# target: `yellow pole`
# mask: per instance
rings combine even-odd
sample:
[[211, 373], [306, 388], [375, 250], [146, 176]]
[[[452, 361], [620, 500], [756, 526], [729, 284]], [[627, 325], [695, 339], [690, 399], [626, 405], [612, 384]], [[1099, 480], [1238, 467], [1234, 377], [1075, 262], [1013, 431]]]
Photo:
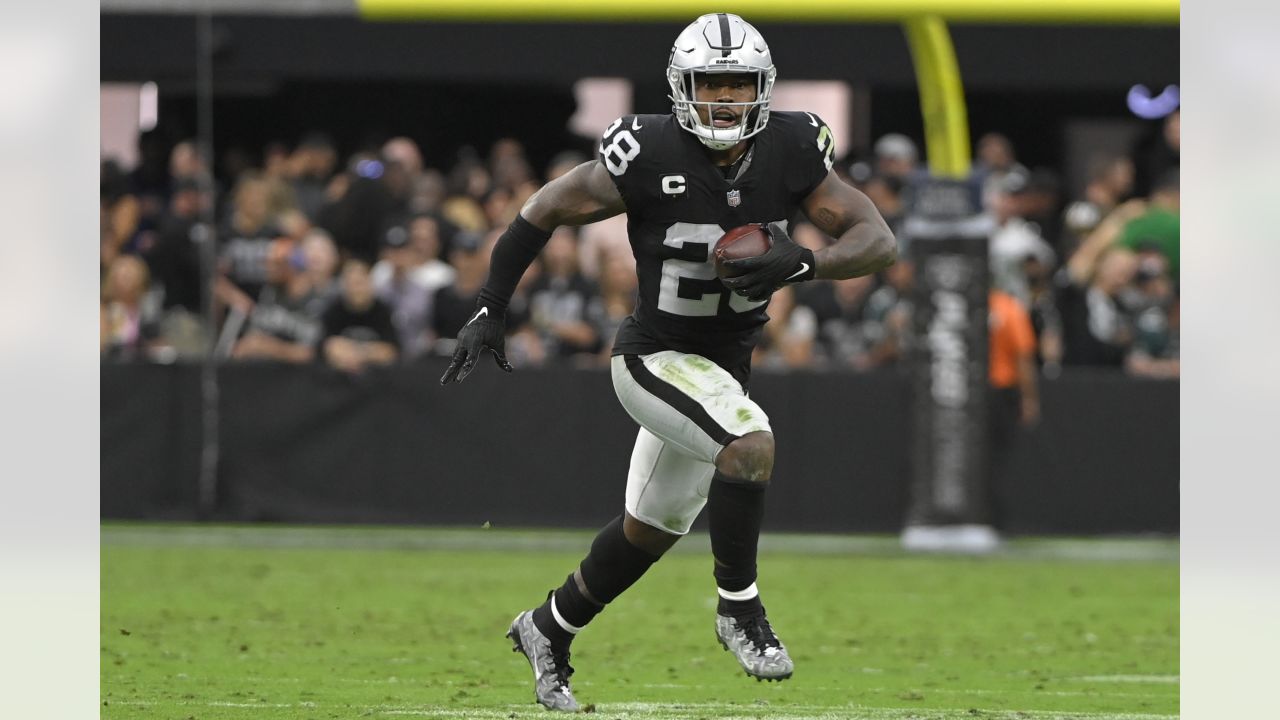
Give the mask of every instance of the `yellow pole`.
[[905, 22], [905, 29], [917, 76], [925, 133], [927, 162], [931, 172], [936, 176], [958, 179], [966, 178], [970, 169], [970, 145], [967, 112], [957, 61], [945, 22], [936, 15], [909, 18]]

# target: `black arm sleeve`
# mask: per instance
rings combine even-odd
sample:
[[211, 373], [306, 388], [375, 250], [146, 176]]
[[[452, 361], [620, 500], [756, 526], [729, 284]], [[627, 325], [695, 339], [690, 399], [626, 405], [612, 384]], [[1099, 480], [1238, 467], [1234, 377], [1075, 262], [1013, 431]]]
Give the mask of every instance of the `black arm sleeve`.
[[505, 310], [520, 279], [548, 241], [551, 233], [540, 229], [518, 215], [497, 241], [492, 254], [488, 278], [479, 295], [481, 302], [498, 310]]

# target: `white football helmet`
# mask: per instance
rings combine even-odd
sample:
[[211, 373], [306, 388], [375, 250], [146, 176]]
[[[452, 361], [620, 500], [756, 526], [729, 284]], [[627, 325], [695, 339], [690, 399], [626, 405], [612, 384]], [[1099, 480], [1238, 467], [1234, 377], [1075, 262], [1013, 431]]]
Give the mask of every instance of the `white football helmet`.
[[[770, 97], [776, 75], [770, 52], [761, 34], [739, 16], [725, 13], [702, 15], [680, 33], [672, 49], [667, 72], [674, 112], [682, 127], [696, 136], [702, 143], [716, 150], [727, 149], [763, 130], [768, 121]], [[756, 101], [747, 103], [694, 102], [695, 75], [711, 73], [750, 73], [756, 81]], [[707, 106], [709, 119], [712, 107], [730, 105], [743, 107], [742, 120], [735, 126], [719, 128], [702, 122], [696, 110], [698, 105]]]

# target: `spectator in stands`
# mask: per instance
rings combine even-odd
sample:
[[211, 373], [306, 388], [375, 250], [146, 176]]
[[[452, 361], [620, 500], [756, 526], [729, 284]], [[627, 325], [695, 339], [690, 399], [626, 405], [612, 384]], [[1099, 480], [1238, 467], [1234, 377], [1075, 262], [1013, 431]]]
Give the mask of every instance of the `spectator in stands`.
[[875, 174], [894, 178], [905, 185], [909, 184], [918, 172], [918, 151], [915, 143], [905, 135], [898, 133], [889, 133], [878, 139], [874, 145], [875, 163]]
[[1120, 297], [1134, 277], [1137, 264], [1136, 256], [1125, 248], [1106, 247], [1097, 255], [1096, 270], [1079, 251], [1069, 262], [1057, 289], [1057, 304], [1063, 324], [1063, 366], [1083, 365], [1121, 367], [1132, 339], [1132, 331], [1120, 301]]
[[103, 286], [100, 314], [100, 350], [104, 356], [116, 359], [133, 359], [143, 356], [156, 336], [156, 308], [154, 303], [148, 303], [146, 297], [150, 281], [146, 264], [136, 255], [121, 255], [113, 260], [109, 267]]
[[[874, 160], [872, 177], [876, 175], [896, 179], [900, 184], [899, 195], [904, 206], [908, 207], [912, 206], [915, 188], [928, 179], [929, 171], [927, 167], [920, 163], [918, 150], [914, 141], [901, 133], [891, 133], [883, 136], [873, 146]], [[849, 171], [861, 170], [851, 165]]]
[[868, 363], [869, 343], [865, 335], [863, 324], [866, 302], [875, 285], [875, 277], [866, 276], [830, 283], [811, 283], [795, 288], [796, 306], [791, 313], [788, 331], [788, 344], [793, 346], [787, 352], [790, 365], [798, 367], [810, 366], [825, 367], [865, 367]]
[[1013, 145], [1009, 138], [999, 132], [990, 132], [983, 135], [978, 141], [976, 147], [976, 159], [970, 180], [978, 187], [983, 208], [992, 209], [997, 196], [1004, 188], [1005, 178], [1011, 174], [1020, 174], [1029, 181], [1031, 174], [1027, 168], [1017, 161]]
[[513, 192], [504, 187], [494, 185], [482, 200], [481, 205], [484, 215], [486, 228], [503, 227], [509, 223], [508, 217], [514, 219], [513, 207], [517, 209], [521, 206], [515, 203], [515, 198]]
[[1060, 249], [1067, 255], [1073, 253], [1079, 245], [1115, 207], [1132, 193], [1134, 181], [1134, 169], [1132, 161], [1128, 157], [1113, 155], [1097, 155], [1089, 159], [1087, 170], [1087, 180], [1082, 197], [1069, 205], [1063, 214], [1064, 240]]
[[1156, 248], [1143, 248], [1138, 254], [1138, 262], [1133, 286], [1121, 298], [1133, 326], [1134, 340], [1125, 361], [1126, 370], [1133, 375], [1162, 378], [1177, 378], [1180, 373], [1179, 346], [1179, 302], [1169, 270], [1168, 259]]
[[1036, 228], [1042, 238], [1049, 243], [1051, 249], [1058, 245], [1061, 233], [1061, 183], [1056, 172], [1045, 167], [1038, 167], [1030, 172], [1026, 190], [1020, 202], [1021, 216]]
[[1002, 516], [999, 500], [1004, 494], [995, 490], [1003, 474], [1015, 439], [1017, 426], [1029, 427], [1039, 421], [1040, 413], [1038, 374], [1035, 361], [1036, 345], [1029, 314], [1017, 299], [993, 288], [988, 297], [989, 385], [987, 416], [988, 444], [988, 490], [994, 523], [999, 525]]
[[[393, 323], [397, 331], [402, 356], [407, 359], [418, 358], [429, 346], [428, 325], [430, 321], [434, 294], [440, 288], [452, 282], [455, 270], [434, 256], [429, 262], [424, 260], [426, 247], [438, 256], [439, 246], [436, 218], [423, 216], [410, 221], [409, 227], [399, 225], [391, 227], [384, 236], [382, 258], [373, 269], [372, 280], [376, 295], [391, 309]], [[417, 235], [417, 241], [411, 237], [411, 231]]]
[[141, 222], [141, 205], [138, 199], [130, 190], [128, 177], [114, 160], [109, 159], [102, 162], [100, 168], [100, 257], [101, 269], [103, 274], [119, 255], [134, 248], [132, 244]]
[[[529, 288], [529, 310], [533, 327], [539, 334], [550, 357], [590, 361], [600, 350], [602, 342], [597, 329], [588, 320], [587, 306], [598, 294], [597, 286], [578, 271], [575, 229], [565, 226], [554, 231], [540, 255], [541, 275]], [[578, 355], [590, 355], [590, 359], [574, 358]]]
[[993, 424], [999, 430], [992, 435], [1005, 441], [1012, 418], [1024, 425], [1034, 424], [1039, 419], [1040, 411], [1038, 384], [1038, 371], [1035, 360], [1036, 344], [1030, 316], [1026, 308], [1011, 295], [992, 288], [989, 294], [988, 334], [989, 338], [989, 383], [994, 392], [990, 409]]
[[1003, 177], [991, 198], [991, 211], [997, 227], [989, 243], [989, 257], [993, 286], [1016, 297], [1024, 307], [1030, 303], [1030, 293], [1024, 265], [1030, 258], [1051, 269], [1056, 263], [1056, 255], [1035, 225], [1026, 221], [1023, 214], [1031, 176], [1023, 172], [1010, 172]]
[[[903, 181], [896, 177], [888, 175], [872, 175], [860, 186], [862, 190], [874, 204], [898, 239], [901, 246], [904, 237], [900, 232], [905, 216], [905, 207], [903, 197]], [[900, 255], [906, 255], [906, 247], [899, 247]]]
[[421, 214], [410, 217], [407, 225], [409, 241], [417, 253], [419, 264], [416, 271], [423, 283], [433, 290], [452, 282], [455, 272], [454, 267], [440, 258], [446, 255], [458, 230], [441, 217], [433, 214]]
[[308, 218], [299, 210], [295, 207], [288, 207], [278, 214], [276, 224], [280, 231], [280, 236], [299, 243], [314, 226]]
[[267, 281], [269, 255], [274, 242], [282, 234], [270, 212], [271, 187], [257, 172], [251, 172], [241, 177], [233, 193], [233, 202], [228, 220], [219, 234], [222, 271], [236, 287], [250, 297], [256, 297]]
[[1134, 252], [1116, 245], [1117, 239], [1132, 220], [1147, 213], [1147, 200], [1130, 200], [1123, 202], [1097, 225], [1067, 262], [1063, 272], [1055, 275], [1055, 299], [1062, 321], [1062, 365], [1100, 365], [1121, 366], [1132, 335], [1120, 299], [1137, 272], [1138, 259]]
[[[411, 198], [412, 187], [410, 175], [397, 161], [384, 161], [384, 168], [381, 180], [391, 200], [389, 207], [383, 212], [384, 226], [380, 229], [383, 231], [392, 224], [399, 222], [409, 215], [408, 210]], [[367, 259], [371, 265], [376, 258], [376, 254]]]
[[868, 345], [865, 355], [855, 360], [855, 366], [862, 371], [897, 363], [903, 356], [908, 348], [912, 315], [912, 303], [911, 294], [914, 284], [914, 261], [901, 259], [882, 272], [880, 285], [867, 298], [863, 316], [864, 321], [862, 333]]
[[305, 272], [305, 259], [301, 251], [286, 241], [274, 241], [269, 250], [267, 264], [269, 281], [265, 284], [251, 310], [247, 332], [234, 345], [232, 357], [242, 360], [262, 360], [303, 364], [311, 362], [322, 330], [320, 319], [325, 307], [325, 300], [317, 291]]
[[398, 201], [383, 181], [386, 165], [376, 157], [366, 154], [357, 154], [351, 158], [348, 169], [343, 175], [346, 187], [337, 197], [327, 201], [320, 211], [317, 223], [331, 233], [343, 255], [360, 257], [371, 263], [375, 260], [380, 249], [382, 236], [392, 219], [397, 216]]
[[[238, 179], [247, 173], [253, 172], [257, 165], [257, 159], [244, 146], [233, 140], [230, 145], [222, 149], [216, 160], [217, 171], [214, 175], [227, 179], [226, 182], [230, 183], [229, 188], [233, 189]], [[220, 188], [220, 196], [223, 195]]]
[[[264, 171], [256, 173], [266, 184], [268, 191], [268, 214], [277, 227], [281, 228], [282, 234], [288, 234], [290, 230], [295, 230], [294, 239], [298, 240], [311, 223], [298, 208], [295, 196], [289, 178], [283, 175], [285, 165], [282, 158], [279, 170], [276, 174], [268, 174]], [[294, 216], [287, 220], [286, 216]]]
[[304, 235], [298, 245], [301, 253], [301, 271], [313, 293], [319, 298], [318, 304], [328, 306], [341, 294], [337, 276], [340, 259], [336, 245], [328, 232], [320, 228], [313, 228]]
[[412, 181], [408, 205], [408, 211], [410, 215], [432, 214], [440, 212], [447, 196], [446, 186], [444, 176], [437, 170], [433, 168], [427, 168]]
[[1180, 194], [1179, 171], [1175, 169], [1170, 171], [1157, 182], [1145, 211], [1125, 224], [1116, 241], [1121, 246], [1136, 252], [1144, 246], [1153, 247], [1163, 254], [1169, 262], [1169, 272], [1176, 286], [1179, 280], [1180, 236]]
[[270, 141], [264, 148], [262, 154], [263, 158], [262, 169], [263, 176], [272, 180], [277, 180], [289, 183], [292, 177], [291, 154], [288, 148], [282, 141]]
[[[766, 327], [778, 344], [774, 360], [788, 367], [811, 367], [824, 358], [820, 358], [815, 355], [816, 322], [811, 308], [803, 302], [811, 302], [816, 296], [800, 287], [800, 297], [793, 290], [787, 298], [787, 316], [785, 326], [780, 327], [771, 312], [770, 318], [773, 328]], [[807, 221], [800, 221], [788, 227], [792, 238], [798, 244], [815, 252], [833, 243], [832, 239]]]
[[597, 356], [597, 364], [603, 367], [609, 367], [612, 344], [620, 325], [635, 309], [637, 298], [637, 277], [633, 264], [616, 257], [605, 260], [599, 276], [599, 295], [590, 300], [587, 310], [587, 316], [601, 342], [601, 349]]
[[169, 172], [171, 181], [189, 180], [201, 178], [208, 175], [210, 170], [195, 141], [191, 140], [185, 140], [176, 144], [170, 152], [169, 163]]
[[579, 227], [578, 256], [580, 272], [586, 277], [593, 280], [598, 280], [604, 266], [617, 261], [635, 271], [635, 259], [630, 243], [625, 215], [619, 215], [598, 222]]
[[324, 334], [322, 343], [323, 357], [328, 365], [344, 372], [356, 374], [371, 366], [387, 365], [395, 362], [399, 355], [399, 343], [390, 308], [375, 296], [368, 263], [359, 258], [349, 258], [343, 265], [341, 277], [342, 296], [325, 311], [322, 320]]
[[[475, 301], [487, 275], [488, 269], [488, 254], [482, 251], [483, 239], [475, 233], [460, 231], [455, 237], [448, 261], [456, 270], [454, 281], [438, 290], [432, 298], [432, 316], [433, 354], [447, 356], [452, 355], [457, 334], [474, 313]], [[512, 320], [509, 305], [507, 324], [508, 328], [518, 326]]]
[[174, 180], [169, 211], [161, 221], [155, 243], [145, 255], [152, 277], [162, 296], [161, 336], [168, 346], [173, 347], [179, 356], [196, 356], [204, 352], [208, 340], [204, 322], [200, 315], [203, 305], [201, 274], [201, 248], [197, 227], [202, 214], [212, 206], [212, 196], [201, 184], [209, 182], [198, 177], [183, 176]]
[[1029, 313], [1036, 342], [1036, 362], [1047, 377], [1056, 377], [1060, 374], [1063, 352], [1062, 321], [1057, 307], [1054, 293], [1053, 268], [1044, 264], [1033, 255], [1024, 262], [1023, 267], [1030, 295]]
[[411, 182], [421, 175], [424, 169], [423, 160], [418, 144], [412, 139], [402, 136], [397, 136], [385, 142], [381, 151], [384, 161], [397, 163], [405, 172]]
[[449, 174], [448, 183], [449, 193], [441, 211], [445, 218], [458, 227], [476, 233], [485, 233], [490, 227], [482, 202], [489, 193], [492, 185], [489, 173], [476, 155], [475, 150], [467, 146], [459, 152], [458, 160]]
[[313, 223], [318, 221], [321, 208], [325, 205], [330, 183], [337, 165], [338, 156], [332, 141], [327, 135], [312, 132], [304, 136], [290, 157], [288, 162], [292, 188], [299, 210]]
[[519, 141], [512, 138], [501, 138], [490, 148], [489, 167], [494, 186], [504, 188], [514, 194], [533, 180], [534, 174], [523, 146]]
[[168, 140], [158, 128], [140, 134], [138, 141], [138, 163], [128, 175], [127, 192], [138, 202], [138, 230], [149, 230], [154, 228], [156, 223], [167, 207], [171, 181], [169, 159], [171, 148]]

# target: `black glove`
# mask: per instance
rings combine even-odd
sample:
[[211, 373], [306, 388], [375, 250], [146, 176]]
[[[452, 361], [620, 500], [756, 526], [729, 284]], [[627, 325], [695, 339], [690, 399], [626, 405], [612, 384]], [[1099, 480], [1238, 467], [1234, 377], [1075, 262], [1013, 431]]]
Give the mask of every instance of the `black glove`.
[[794, 242], [781, 227], [771, 224], [767, 226], [772, 238], [772, 246], [768, 252], [758, 257], [729, 260], [722, 263], [725, 267], [740, 274], [735, 277], [722, 279], [723, 285], [752, 301], [765, 300], [776, 290], [784, 284], [812, 280], [816, 275], [816, 261], [812, 251]]
[[505, 309], [496, 309], [482, 300], [477, 303], [477, 309], [474, 315], [460, 331], [457, 338], [457, 345], [450, 364], [440, 380], [442, 385], [452, 382], [462, 382], [472, 371], [476, 362], [486, 348], [492, 352], [499, 367], [507, 372], [512, 372], [512, 367], [505, 357]]

